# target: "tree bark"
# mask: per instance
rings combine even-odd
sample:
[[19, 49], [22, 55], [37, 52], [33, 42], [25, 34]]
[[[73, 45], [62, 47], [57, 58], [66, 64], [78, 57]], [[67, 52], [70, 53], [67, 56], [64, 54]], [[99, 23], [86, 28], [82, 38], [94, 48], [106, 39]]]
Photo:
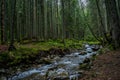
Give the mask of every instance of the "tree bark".
[[111, 31], [112, 29], [111, 33], [112, 31], [112, 35], [113, 43], [115, 47], [115, 48], [119, 48], [120, 46], [120, 25], [119, 21], [120, 23], [118, 12], [117, 13], [116, 1], [114, 0], [105, 0], [106, 10], [107, 8], [107, 14], [109, 14], [109, 16], [108, 16], [110, 20], [110, 24], [112, 28]]
[[14, 34], [15, 31], [14, 30], [16, 26], [17, 21], [15, 20], [17, 20], [16, 17], [16, 0], [14, 0], [13, 3], [13, 5], [11, 5], [13, 10], [12, 17], [13, 20], [12, 20], [11, 33], [11, 37], [9, 49], [8, 48], [9, 51], [16, 50], [15, 46], [14, 45], [14, 36], [15, 32]]
[[6, 1], [2, 0], [1, 5], [1, 44], [4, 44], [4, 30], [5, 24], [4, 19], [5, 21], [4, 17], [5, 19], [5, 13], [4, 15], [5, 11], [4, 12], [5, 8], [4, 2]]

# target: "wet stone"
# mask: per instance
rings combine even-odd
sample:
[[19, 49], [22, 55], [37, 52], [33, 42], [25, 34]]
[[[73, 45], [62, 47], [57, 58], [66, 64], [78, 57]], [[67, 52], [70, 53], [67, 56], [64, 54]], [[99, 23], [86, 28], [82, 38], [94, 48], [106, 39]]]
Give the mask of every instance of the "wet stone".
[[91, 53], [92, 52], [92, 48], [87, 48], [86, 51], [87, 53]]
[[86, 51], [82, 51], [81, 50], [80, 55], [84, 55], [88, 53]]
[[[91, 56], [96, 54], [96, 52], [93, 52], [90, 46], [88, 45], [84, 46], [86, 47], [85, 50], [80, 51], [82, 52], [77, 52], [69, 54], [70, 53], [68, 49], [63, 50], [61, 49], [50, 49], [49, 52], [44, 51], [40, 51], [39, 56], [38, 54], [39, 59], [41, 56], [42, 58], [38, 60], [42, 63], [43, 63], [45, 64], [37, 67], [35, 67], [31, 70], [26, 71], [19, 73], [17, 79], [14, 75], [13, 77], [14, 79], [12, 80], [22, 80], [20, 79], [25, 80], [77, 80], [82, 76], [83, 72], [80, 72], [81, 68], [83, 70], [90, 67], [91, 66], [90, 63], [91, 62], [89, 58], [91, 58]], [[46, 57], [45, 58], [47, 52], [50, 56]], [[60, 57], [60, 55], [62, 56], [64, 57]], [[63, 56], [64, 55], [66, 56]]]

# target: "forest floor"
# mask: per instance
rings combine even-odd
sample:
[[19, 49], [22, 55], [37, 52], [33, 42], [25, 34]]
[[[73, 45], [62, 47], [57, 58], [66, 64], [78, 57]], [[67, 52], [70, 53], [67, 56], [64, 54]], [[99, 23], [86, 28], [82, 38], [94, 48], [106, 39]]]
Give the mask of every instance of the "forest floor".
[[105, 53], [98, 56], [97, 56], [96, 60], [93, 61], [93, 65], [91, 69], [89, 71], [85, 71], [85, 76], [81, 79], [79, 80], [120, 80], [120, 48], [119, 50], [113, 51], [109, 51]]

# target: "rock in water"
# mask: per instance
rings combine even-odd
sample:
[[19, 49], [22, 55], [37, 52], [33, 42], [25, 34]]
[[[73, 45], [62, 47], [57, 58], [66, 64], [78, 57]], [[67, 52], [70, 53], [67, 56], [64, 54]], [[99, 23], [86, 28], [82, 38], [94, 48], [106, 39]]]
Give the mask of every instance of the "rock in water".
[[86, 43], [85, 48], [88, 48], [91, 47], [87, 44]]
[[100, 49], [97, 45], [97, 47], [92, 47], [93, 52], [94, 51], [98, 51]]
[[81, 51], [80, 54], [83, 55], [87, 54], [87, 52], [85, 51]]
[[88, 48], [85, 50], [89, 53], [93, 52], [92, 51], [92, 48]]
[[82, 62], [85, 63], [89, 63], [91, 61], [89, 60], [91, 59], [87, 58]]
[[67, 71], [61, 68], [60, 69], [51, 71], [48, 72], [48, 76], [50, 79], [57, 80], [69, 80], [67, 79], [69, 75]]
[[62, 69], [58, 69], [57, 72], [56, 70], [57, 76], [63, 77], [67, 77], [68, 76], [68, 72], [65, 70], [61, 68]]

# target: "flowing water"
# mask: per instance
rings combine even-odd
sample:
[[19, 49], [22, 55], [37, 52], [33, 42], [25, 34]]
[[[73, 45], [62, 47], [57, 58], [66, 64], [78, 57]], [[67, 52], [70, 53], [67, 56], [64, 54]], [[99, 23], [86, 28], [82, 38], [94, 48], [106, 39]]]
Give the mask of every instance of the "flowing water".
[[79, 69], [79, 65], [83, 63], [83, 61], [87, 58], [91, 58], [93, 54], [96, 54], [96, 52], [93, 52], [90, 46], [87, 45], [85, 50], [83, 50], [87, 52], [85, 53], [87, 54], [81, 55], [81, 52], [77, 52], [69, 54], [70, 55], [65, 55], [65, 56], [61, 58], [59, 57], [55, 57], [53, 63], [48, 65], [44, 65], [40, 67], [35, 67], [32, 69], [27, 71], [21, 72], [17, 74], [13, 75], [15, 76], [10, 76], [12, 77], [7, 79], [10, 80], [78, 80], [78, 79], [81, 75], [81, 70]]

